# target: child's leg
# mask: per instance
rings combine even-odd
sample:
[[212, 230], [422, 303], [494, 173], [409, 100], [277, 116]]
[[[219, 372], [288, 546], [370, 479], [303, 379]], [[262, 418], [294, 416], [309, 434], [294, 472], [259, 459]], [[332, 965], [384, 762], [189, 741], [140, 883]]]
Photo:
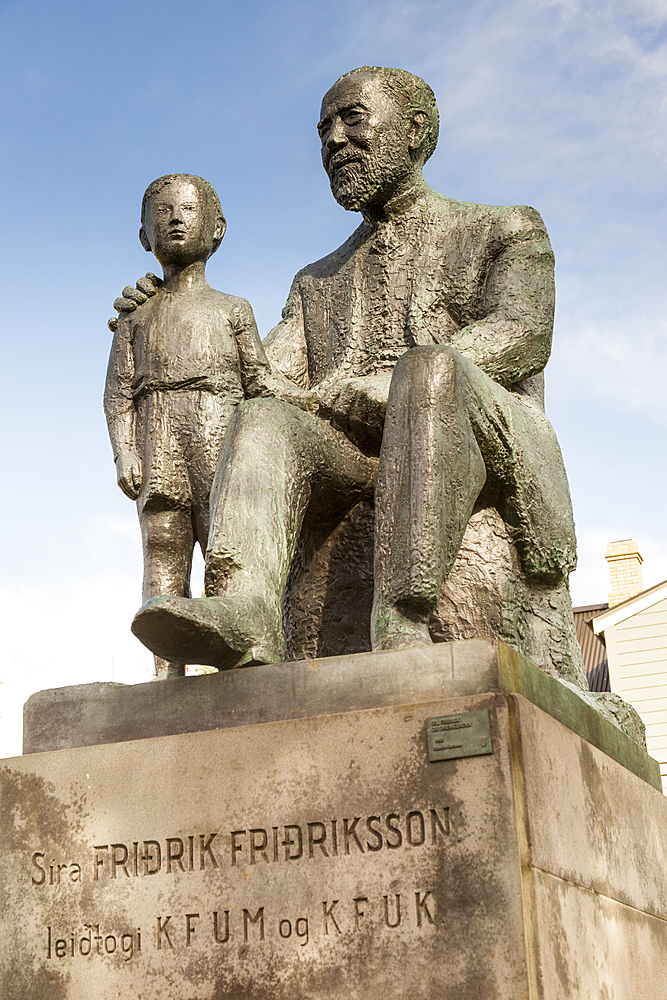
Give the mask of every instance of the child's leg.
[[[188, 508], [164, 511], [142, 511], [139, 516], [141, 527], [144, 559], [143, 602], [160, 594], [168, 594], [178, 596], [190, 596], [190, 574], [194, 541], [193, 536], [192, 514]], [[183, 676], [185, 671], [184, 667], [155, 656], [156, 677]]]

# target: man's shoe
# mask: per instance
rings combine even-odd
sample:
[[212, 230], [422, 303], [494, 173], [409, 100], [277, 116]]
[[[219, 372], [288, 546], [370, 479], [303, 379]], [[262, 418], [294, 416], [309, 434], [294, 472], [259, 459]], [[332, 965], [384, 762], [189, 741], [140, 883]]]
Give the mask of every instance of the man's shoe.
[[433, 641], [430, 635], [428, 623], [422, 620], [406, 615], [394, 607], [377, 610], [374, 606], [372, 617], [371, 628], [372, 649], [386, 651], [404, 649], [418, 646], [431, 645]]
[[189, 663], [210, 665], [222, 670], [233, 668], [243, 661], [243, 665], [278, 662], [283, 658], [282, 628], [279, 620], [269, 624], [269, 618], [276, 618], [262, 601], [236, 597], [187, 598], [162, 595], [151, 599], [143, 605], [132, 622], [132, 632], [155, 654], [175, 664]]

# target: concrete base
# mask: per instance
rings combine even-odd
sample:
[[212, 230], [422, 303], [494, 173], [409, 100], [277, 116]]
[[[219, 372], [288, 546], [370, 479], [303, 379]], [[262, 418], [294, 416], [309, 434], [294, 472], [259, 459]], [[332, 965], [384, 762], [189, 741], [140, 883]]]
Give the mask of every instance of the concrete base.
[[328, 714], [394, 705], [411, 704], [488, 692], [519, 693], [655, 787], [662, 788], [658, 763], [647, 755], [642, 737], [640, 746], [619, 727], [625, 722], [615, 704], [605, 701], [609, 696], [580, 691], [543, 671], [501, 641], [493, 639], [473, 639], [385, 653], [378, 652], [285, 663], [137, 685], [99, 683], [46, 690], [36, 693], [25, 703], [23, 753], [33, 753]]
[[[467, 643], [494, 689], [445, 695], [427, 683], [414, 698], [373, 707], [338, 707], [336, 714], [319, 713], [316, 697], [300, 718], [41, 753], [0, 762], [0, 941], [0, 995], [7, 1000], [223, 1000], [294, 1000], [574, 1000], [647, 1000], [667, 996], [667, 799], [644, 779], [595, 747], [523, 694], [496, 689], [513, 664], [514, 687], [528, 687], [532, 674], [518, 658], [502, 663], [494, 644]], [[492, 753], [430, 761], [426, 735], [429, 718], [457, 716], [450, 733], [464, 732], [466, 712], [489, 712]], [[384, 662], [386, 698], [401, 693], [401, 671]], [[586, 724], [585, 711], [570, 714]]]

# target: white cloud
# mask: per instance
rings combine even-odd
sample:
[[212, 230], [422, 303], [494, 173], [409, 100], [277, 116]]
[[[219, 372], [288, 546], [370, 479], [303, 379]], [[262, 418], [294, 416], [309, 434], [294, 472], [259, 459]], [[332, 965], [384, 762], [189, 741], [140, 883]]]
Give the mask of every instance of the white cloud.
[[[610, 180], [620, 183], [618, 155], [633, 168], [634, 176], [626, 180], [635, 184], [637, 170], [651, 183], [658, 179], [652, 174], [655, 157], [663, 157], [667, 146], [665, 80], [667, 73], [667, 44], [655, 45], [653, 35], [643, 30], [640, 16], [620, 3], [570, 4], [521, 0], [515, 3], [477, 4], [455, 26], [444, 50], [422, 45], [421, 71], [438, 93], [443, 129], [443, 144], [476, 153], [481, 171], [496, 179], [506, 173], [527, 178], [539, 169], [544, 180], [597, 192]], [[396, 4], [397, 28], [406, 28], [410, 10]], [[667, 12], [663, 7], [660, 25], [667, 23]], [[434, 5], [445, 11], [449, 4]]]
[[0, 757], [20, 753], [22, 705], [33, 692], [47, 688], [104, 681], [135, 683], [150, 680], [152, 673], [152, 657], [129, 632], [129, 623], [138, 606], [137, 581], [129, 572], [113, 575], [91, 575], [81, 581], [69, 580], [57, 587], [5, 586], [0, 589], [0, 633], [2, 637], [2, 687], [0, 693]]
[[659, 424], [667, 422], [667, 391], [665, 383], [667, 368], [667, 313], [660, 312], [649, 315], [629, 316], [622, 319], [601, 319], [575, 318], [559, 323], [548, 374], [550, 391], [571, 398], [584, 396], [590, 400], [598, 400], [620, 412], [627, 408]]

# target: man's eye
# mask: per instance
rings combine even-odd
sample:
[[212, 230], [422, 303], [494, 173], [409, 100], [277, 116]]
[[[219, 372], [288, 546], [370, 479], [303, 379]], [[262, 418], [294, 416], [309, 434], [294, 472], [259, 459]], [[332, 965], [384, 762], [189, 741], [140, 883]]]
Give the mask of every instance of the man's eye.
[[320, 137], [323, 137], [329, 129], [330, 125], [330, 121], [323, 121], [318, 124], [317, 129]]
[[353, 111], [347, 113], [344, 117], [344, 122], [348, 125], [355, 125], [360, 123], [363, 118], [363, 114], [359, 111]]

